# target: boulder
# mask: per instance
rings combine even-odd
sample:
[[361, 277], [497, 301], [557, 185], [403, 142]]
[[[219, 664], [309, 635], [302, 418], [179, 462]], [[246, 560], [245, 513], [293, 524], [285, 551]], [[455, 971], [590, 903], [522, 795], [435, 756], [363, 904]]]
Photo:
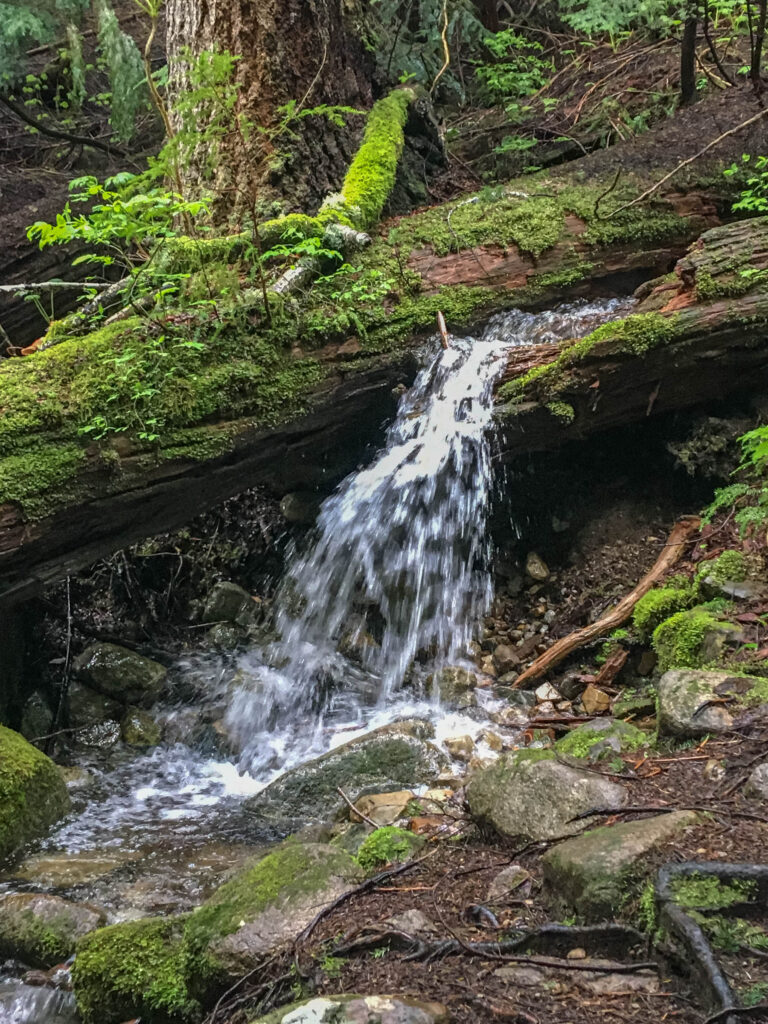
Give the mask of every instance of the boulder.
[[587, 772], [558, 762], [550, 750], [518, 750], [503, 755], [491, 766], [472, 775], [465, 791], [471, 813], [479, 821], [492, 827], [500, 834], [523, 842], [547, 840], [566, 835], [577, 835], [586, 825], [587, 821], [571, 821], [576, 816], [591, 809], [604, 808], [617, 810], [626, 802], [627, 794], [623, 788], [593, 772]]
[[629, 723], [609, 718], [601, 718], [583, 724], [571, 731], [555, 743], [555, 750], [562, 754], [594, 761], [618, 753], [637, 750], [650, 744], [651, 736]]
[[161, 664], [120, 646], [107, 643], [96, 643], [89, 646], [74, 662], [74, 673], [90, 687], [122, 704], [150, 707], [159, 697], [166, 681], [167, 671]]
[[542, 859], [545, 884], [554, 900], [564, 908], [589, 921], [611, 918], [619, 912], [631, 896], [636, 894], [642, 881], [644, 866], [648, 874], [649, 855], [697, 821], [697, 815], [690, 811], [679, 811], [645, 819], [596, 828], [584, 835], [568, 840], [549, 850]]
[[150, 747], [158, 745], [161, 740], [161, 728], [155, 720], [149, 713], [138, 708], [132, 708], [127, 711], [121, 721], [121, 733], [123, 741], [130, 745], [140, 747]]
[[404, 996], [382, 996], [335, 995], [319, 997], [279, 1009], [266, 1016], [254, 1020], [251, 1024], [442, 1024], [450, 1019], [447, 1009], [440, 1004], [423, 1002]]
[[240, 586], [228, 581], [221, 581], [216, 583], [206, 598], [203, 612], [202, 621], [206, 623], [237, 623], [245, 626], [252, 613], [254, 603], [250, 594]]
[[53, 713], [48, 703], [42, 694], [36, 691], [30, 695], [24, 705], [20, 727], [21, 734], [27, 739], [31, 741], [48, 734], [51, 730], [53, 718]]
[[30, 744], [19, 734], [0, 725], [0, 860], [11, 857], [27, 842], [42, 835], [69, 810], [70, 802], [65, 783], [57, 767], [46, 755]]
[[291, 942], [328, 905], [363, 880], [361, 868], [351, 856], [335, 846], [319, 843], [302, 843], [292, 838], [240, 872], [218, 889], [186, 922], [184, 934], [184, 945], [188, 964], [193, 965], [189, 981], [194, 992], [202, 997], [241, 977], [274, 951]]
[[86, 685], [74, 679], [67, 690], [68, 720], [70, 727], [78, 730], [101, 724], [106, 721], [119, 721], [124, 713], [123, 705]]
[[328, 753], [288, 771], [246, 802], [246, 808], [264, 822], [286, 832], [294, 830], [307, 822], [332, 819], [346, 804], [337, 789], [342, 789], [353, 803], [367, 793], [399, 790], [431, 781], [447, 763], [447, 759], [431, 744], [411, 735], [391, 731], [391, 727], [385, 727], [334, 749]]
[[362, 797], [354, 804], [359, 814], [351, 810], [350, 815], [351, 821], [361, 821], [363, 816], [373, 822], [378, 826], [390, 825], [406, 814], [409, 803], [415, 799], [414, 793], [408, 789], [395, 792], [371, 794]]
[[734, 720], [728, 710], [720, 703], [710, 704], [711, 701], [720, 701], [744, 680], [725, 671], [712, 671], [681, 669], [672, 669], [664, 674], [658, 684], [658, 725], [660, 734], [684, 737], [697, 737], [709, 733], [721, 733], [731, 729]]
[[314, 523], [320, 511], [321, 499], [317, 493], [309, 491], [296, 491], [284, 495], [280, 502], [280, 510], [287, 522], [305, 525], [310, 525]]
[[507, 644], [499, 644], [495, 649], [493, 653], [494, 664], [501, 676], [503, 676], [518, 669], [520, 664], [520, 658], [518, 650], [514, 647]]
[[105, 924], [105, 913], [88, 905], [73, 903], [54, 895], [33, 893], [13, 893], [0, 897], [0, 958], [17, 959], [30, 966], [47, 969], [67, 959], [74, 951], [77, 940]]

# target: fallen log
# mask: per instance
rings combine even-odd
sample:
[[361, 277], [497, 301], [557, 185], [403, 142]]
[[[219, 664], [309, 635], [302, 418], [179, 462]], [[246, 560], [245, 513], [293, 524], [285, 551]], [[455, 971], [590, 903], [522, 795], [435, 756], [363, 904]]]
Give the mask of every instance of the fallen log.
[[660, 556], [652, 568], [629, 594], [624, 597], [617, 605], [595, 622], [559, 640], [524, 671], [513, 684], [517, 688], [523, 688], [541, 677], [574, 652], [595, 639], [619, 627], [629, 619], [636, 603], [675, 565], [700, 527], [699, 517], [687, 517], [675, 525]]

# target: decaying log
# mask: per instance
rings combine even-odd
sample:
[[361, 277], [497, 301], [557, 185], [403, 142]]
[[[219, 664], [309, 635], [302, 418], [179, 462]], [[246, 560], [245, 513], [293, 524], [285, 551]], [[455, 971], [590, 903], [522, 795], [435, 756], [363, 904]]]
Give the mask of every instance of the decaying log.
[[660, 556], [651, 570], [617, 605], [595, 622], [559, 640], [524, 671], [515, 682], [515, 688], [525, 687], [549, 671], [575, 651], [604, 634], [617, 628], [629, 619], [636, 604], [645, 593], [674, 566], [684, 552], [692, 537], [700, 526], [700, 518], [691, 516], [685, 518], [675, 525]]

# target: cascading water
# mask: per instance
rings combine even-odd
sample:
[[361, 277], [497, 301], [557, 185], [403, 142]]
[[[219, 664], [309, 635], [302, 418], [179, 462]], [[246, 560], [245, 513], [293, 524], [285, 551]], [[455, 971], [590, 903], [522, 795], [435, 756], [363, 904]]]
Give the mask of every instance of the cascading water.
[[[449, 348], [432, 357], [402, 400], [383, 447], [370, 466], [350, 476], [322, 506], [314, 543], [291, 559], [278, 595], [276, 624], [281, 636], [263, 663], [261, 652], [252, 652], [243, 661], [244, 670], [257, 684], [234, 695], [227, 720], [246, 750], [241, 763], [253, 772], [300, 759], [323, 747], [329, 723], [342, 717], [363, 724], [369, 717], [357, 691], [368, 692], [368, 708], [390, 704], [418, 656], [425, 655], [433, 669], [468, 657], [472, 633], [492, 598], [486, 518], [492, 483], [489, 425], [492, 417], [494, 384], [504, 367], [504, 354], [513, 346], [576, 337], [616, 314], [620, 301], [574, 304], [539, 315], [514, 311], [494, 318], [480, 338], [455, 339]], [[361, 665], [353, 666], [338, 651], [358, 647]]]

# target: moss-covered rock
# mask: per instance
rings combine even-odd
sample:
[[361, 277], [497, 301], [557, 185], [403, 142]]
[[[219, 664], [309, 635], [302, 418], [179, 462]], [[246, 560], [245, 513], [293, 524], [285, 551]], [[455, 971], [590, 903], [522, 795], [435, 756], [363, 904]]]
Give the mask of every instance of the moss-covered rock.
[[576, 835], [585, 827], [585, 823], [571, 820], [581, 813], [596, 807], [619, 809], [628, 797], [623, 788], [593, 772], [586, 772], [558, 762], [551, 750], [518, 750], [502, 756], [491, 767], [474, 773], [465, 789], [472, 816], [502, 835], [524, 842], [544, 840], [566, 835]]
[[264, 821], [283, 831], [292, 831], [309, 821], [330, 820], [346, 805], [338, 790], [342, 789], [353, 802], [366, 793], [397, 790], [432, 781], [448, 760], [433, 745], [414, 736], [391, 732], [390, 727], [384, 727], [333, 750], [284, 774], [247, 802], [247, 809]]
[[200, 908], [190, 915], [185, 927], [184, 943], [190, 984], [198, 996], [210, 995], [254, 967], [260, 958], [295, 938], [320, 910], [363, 879], [362, 869], [350, 855], [337, 847], [321, 843], [302, 843], [294, 839], [289, 839], [263, 858], [245, 869], [218, 889]]
[[663, 621], [675, 613], [690, 608], [697, 602], [697, 592], [696, 587], [681, 580], [679, 587], [671, 584], [666, 586], [650, 590], [638, 601], [633, 612], [633, 623], [641, 636], [647, 638], [651, 636], [655, 628]]
[[54, 895], [42, 893], [13, 893], [0, 897], [0, 958], [12, 958], [34, 967], [49, 968], [63, 961], [73, 953], [78, 940], [104, 924], [105, 914], [94, 907], [73, 903]]
[[678, 669], [667, 671], [662, 677], [658, 685], [657, 720], [660, 735], [668, 735], [680, 737], [695, 737], [728, 731], [733, 725], [732, 716], [723, 703], [735, 685], [744, 685], [746, 680], [725, 671], [711, 671]]
[[162, 735], [160, 725], [149, 713], [138, 708], [132, 708], [126, 712], [121, 721], [121, 735], [124, 742], [130, 745], [144, 748], [159, 745]]
[[404, 996], [383, 996], [334, 995], [318, 997], [278, 1009], [264, 1017], [252, 1018], [250, 1024], [446, 1024], [450, 1018], [446, 1008], [440, 1004], [423, 1002]]
[[116, 1024], [139, 1016], [150, 1024], [175, 1024], [200, 1018], [200, 1006], [190, 995], [187, 985], [182, 940], [185, 917], [166, 919], [153, 918], [121, 923], [97, 931], [78, 942], [72, 976], [77, 1005], [84, 1024]]
[[684, 829], [696, 823], [697, 815], [687, 810], [640, 820], [596, 828], [581, 836], [570, 839], [546, 852], [542, 860], [548, 894], [561, 909], [575, 913], [587, 921], [613, 918], [636, 899], [649, 870], [646, 866], [653, 851], [667, 843]]
[[422, 837], [398, 827], [394, 826], [386, 826], [377, 829], [365, 838], [357, 853], [357, 861], [365, 872], [372, 872], [388, 864], [407, 860], [423, 845], [424, 841]]
[[10, 857], [27, 842], [44, 834], [47, 829], [69, 810], [69, 801], [66, 786], [55, 764], [45, 755], [18, 734], [0, 725], [0, 860]]
[[91, 645], [75, 660], [73, 668], [77, 675], [88, 685], [114, 700], [124, 704], [135, 704], [149, 707], [158, 699], [165, 683], [167, 672], [164, 666], [135, 652], [111, 643], [96, 643]]
[[593, 761], [618, 753], [635, 751], [650, 744], [651, 740], [648, 734], [629, 723], [608, 718], [601, 718], [584, 724], [571, 731], [555, 743], [555, 749], [561, 754]]
[[714, 613], [705, 607], [697, 607], [687, 611], [677, 612], [659, 624], [653, 632], [652, 639], [653, 648], [658, 656], [658, 664], [662, 672], [675, 668], [697, 668], [718, 663], [722, 658], [728, 643], [740, 639], [741, 629], [734, 624], [718, 619]]

